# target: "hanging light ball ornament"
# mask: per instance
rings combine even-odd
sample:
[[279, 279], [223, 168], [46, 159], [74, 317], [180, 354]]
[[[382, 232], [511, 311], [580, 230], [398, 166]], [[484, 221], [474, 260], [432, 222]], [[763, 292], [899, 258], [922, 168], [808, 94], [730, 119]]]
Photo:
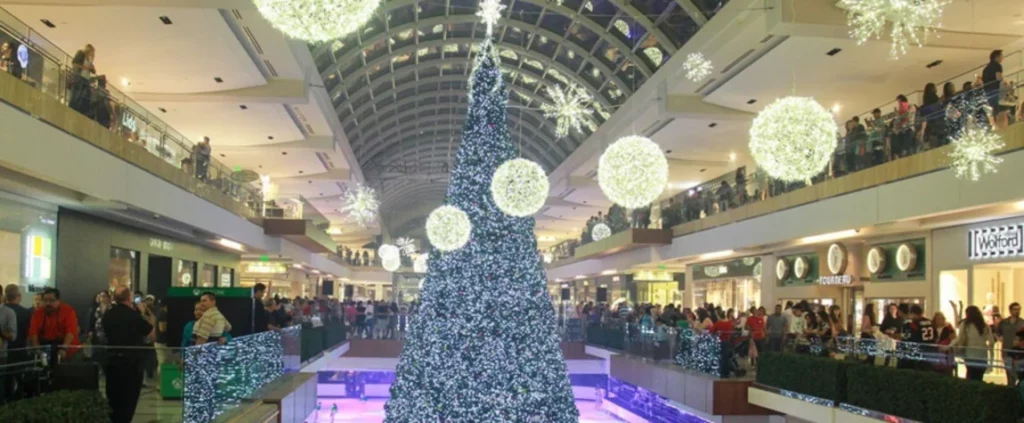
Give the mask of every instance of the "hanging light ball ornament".
[[890, 50], [890, 58], [895, 60], [906, 54], [911, 43], [921, 48], [929, 37], [937, 32], [940, 27], [943, 10], [952, 1], [946, 0], [839, 0], [838, 6], [847, 11], [847, 21], [851, 29], [850, 34], [860, 46], [873, 38], [880, 39], [885, 36], [891, 39]]
[[600, 158], [598, 168], [598, 179], [600, 187], [605, 196], [615, 203], [628, 209], [635, 209], [649, 205], [661, 195], [668, 181], [668, 162], [658, 145], [648, 138], [634, 135], [621, 138], [608, 147]]
[[599, 241], [608, 237], [612, 235], [610, 227], [604, 223], [598, 223], [593, 227], [591, 235], [594, 241]]
[[399, 257], [390, 258], [382, 259], [382, 266], [385, 270], [389, 272], [393, 272], [399, 269], [401, 265], [401, 261]]
[[434, 210], [429, 216], [426, 222], [426, 230], [428, 238], [433, 245], [440, 250], [445, 252], [457, 250], [468, 242], [472, 231], [472, 225], [467, 214], [455, 206], [444, 205]]
[[786, 97], [775, 101], [760, 112], [753, 122], [750, 132], [749, 149], [759, 168], [764, 169], [771, 177], [787, 182], [807, 181], [821, 172], [829, 162], [837, 146], [838, 127], [832, 114], [813, 99], [804, 97]]
[[525, 217], [536, 213], [544, 204], [549, 193], [549, 181], [543, 169], [536, 163], [526, 159], [518, 158], [507, 161], [499, 166], [492, 179], [491, 186], [492, 196], [499, 209], [510, 216]]
[[382, 260], [394, 258], [396, 259], [400, 258], [400, 250], [397, 246], [390, 244], [382, 244], [378, 249], [378, 255]]
[[319, 42], [337, 39], [357, 31], [368, 22], [380, 5], [381, 0], [254, 0], [257, 8], [266, 20], [289, 37], [310, 42]]
[[429, 268], [428, 267], [428, 254], [421, 254], [417, 256], [413, 263], [413, 269], [415, 273], [427, 273]]

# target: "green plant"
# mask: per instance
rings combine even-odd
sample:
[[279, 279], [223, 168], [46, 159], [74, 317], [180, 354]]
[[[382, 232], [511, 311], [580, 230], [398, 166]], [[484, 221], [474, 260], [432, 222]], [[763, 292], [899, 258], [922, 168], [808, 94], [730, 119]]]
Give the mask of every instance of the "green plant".
[[1015, 388], [960, 379], [925, 371], [906, 370], [869, 366], [855, 366], [847, 368], [848, 394], [847, 403], [863, 408], [919, 421], [933, 423], [1006, 423], [1017, 422], [1021, 409], [1021, 402], [1018, 392]]
[[5, 422], [34, 423], [106, 423], [110, 421], [110, 410], [108, 404], [99, 391], [77, 390], [73, 391], [60, 391], [47, 394], [34, 398], [9, 403], [0, 409], [0, 421]]
[[847, 368], [860, 366], [853, 362], [843, 361], [827, 358], [803, 355], [766, 352], [759, 355], [756, 379], [757, 383], [776, 388], [839, 402], [844, 402], [847, 395]]

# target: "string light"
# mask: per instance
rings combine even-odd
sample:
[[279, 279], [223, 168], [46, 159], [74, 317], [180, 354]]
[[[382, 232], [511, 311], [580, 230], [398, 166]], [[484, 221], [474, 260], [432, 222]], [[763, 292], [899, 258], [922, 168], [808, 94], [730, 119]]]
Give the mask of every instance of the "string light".
[[721, 363], [721, 341], [716, 334], [705, 332], [697, 333], [690, 329], [680, 330], [677, 340], [678, 346], [675, 363], [685, 368], [712, 375], [719, 376]]
[[808, 181], [822, 171], [829, 162], [837, 146], [838, 128], [830, 112], [811, 98], [799, 97], [787, 97], [775, 101], [760, 112], [753, 122], [750, 132], [749, 149], [758, 166], [772, 177], [787, 182]]
[[435, 209], [428, 217], [426, 224], [426, 232], [431, 243], [441, 251], [452, 251], [460, 248], [468, 242], [472, 231], [472, 226], [468, 216], [465, 212], [454, 206], [446, 205]]
[[705, 79], [712, 73], [713, 69], [712, 63], [704, 57], [702, 53], [696, 52], [688, 55], [686, 60], [683, 65], [684, 69], [686, 72], [686, 78], [693, 82], [699, 82]]
[[860, 46], [872, 38], [880, 39], [885, 31], [887, 26], [891, 27], [888, 35], [891, 39], [890, 56], [894, 60], [906, 54], [911, 42], [921, 47], [930, 35], [936, 32], [936, 28], [940, 27], [943, 8], [950, 3], [946, 0], [839, 0], [839, 7], [846, 9], [848, 24], [851, 28], [850, 35]]
[[491, 183], [491, 192], [497, 207], [510, 216], [523, 217], [536, 213], [544, 204], [549, 193], [549, 181], [542, 168], [534, 162], [521, 158], [517, 158], [506, 162], [497, 168]]
[[600, 158], [598, 168], [598, 182], [604, 194], [612, 201], [628, 209], [635, 209], [649, 205], [662, 193], [668, 181], [668, 162], [658, 145], [646, 137], [638, 136], [628, 136], [619, 139], [607, 148]]
[[608, 237], [612, 234], [610, 227], [604, 223], [599, 223], [593, 226], [592, 233], [592, 239], [595, 241], [599, 241]]
[[184, 421], [211, 421], [225, 410], [251, 396], [256, 390], [284, 374], [284, 338], [298, 336], [300, 326], [294, 326], [281, 331], [268, 331], [236, 338], [226, 344], [210, 343], [183, 349], [184, 362], [183, 389]]
[[289, 37], [310, 42], [327, 41], [340, 38], [357, 31], [369, 21], [380, 5], [381, 0], [255, 0], [256, 7], [266, 20]]
[[571, 128], [578, 133], [583, 135], [582, 124], [595, 112], [590, 106], [593, 100], [587, 91], [578, 85], [573, 84], [567, 88], [559, 85], [547, 88], [547, 92], [553, 101], [549, 104], [542, 104], [541, 108], [546, 118], [555, 118], [557, 123], [555, 135], [560, 138], [567, 136]]
[[360, 184], [354, 189], [347, 190], [342, 199], [343, 204], [340, 211], [348, 216], [355, 223], [364, 227], [371, 225], [376, 219], [379, 209], [380, 203], [374, 190]]
[[[498, 166], [519, 156], [508, 131], [508, 92], [499, 70], [493, 44], [488, 38], [482, 43], [472, 74], [471, 96], [462, 141], [456, 153], [445, 203], [462, 211], [473, 234], [461, 248], [443, 254], [432, 251], [416, 317], [411, 320], [385, 409], [388, 423], [457, 422], [520, 422], [577, 423], [579, 418], [555, 326], [555, 317], [546, 286], [546, 278], [537, 249], [534, 219], [512, 217], [500, 211], [489, 189]], [[494, 313], [509, 303], [517, 305], [515, 313]], [[432, 243], [436, 238], [427, 230]]]
[[984, 126], [972, 124], [951, 140], [952, 148], [949, 156], [955, 176], [959, 179], [978, 181], [984, 174], [997, 172], [997, 165], [1003, 162], [1003, 158], [993, 155], [1006, 146], [1001, 136]]

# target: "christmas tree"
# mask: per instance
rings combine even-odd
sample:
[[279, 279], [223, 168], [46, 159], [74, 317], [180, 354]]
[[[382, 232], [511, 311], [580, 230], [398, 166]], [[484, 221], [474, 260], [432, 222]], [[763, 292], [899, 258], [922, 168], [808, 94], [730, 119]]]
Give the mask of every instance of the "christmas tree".
[[445, 202], [466, 212], [472, 224], [472, 238], [463, 248], [447, 253], [431, 252], [428, 275], [421, 294], [422, 305], [412, 320], [386, 408], [386, 423], [473, 422], [577, 422], [578, 415], [556, 332], [554, 311], [546, 289], [546, 279], [536, 247], [533, 218], [510, 217], [500, 211], [491, 197], [490, 182], [499, 164], [518, 156], [506, 126], [508, 93], [501, 76], [495, 48], [488, 39], [480, 47], [470, 83], [470, 103], [461, 145], [457, 153]]

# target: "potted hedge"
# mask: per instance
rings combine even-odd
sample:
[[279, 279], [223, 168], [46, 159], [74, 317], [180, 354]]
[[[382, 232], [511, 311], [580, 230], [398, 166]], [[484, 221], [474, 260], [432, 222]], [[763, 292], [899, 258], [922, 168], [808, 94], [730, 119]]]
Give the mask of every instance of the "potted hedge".
[[9, 403], [0, 408], [0, 422], [39, 423], [109, 423], [111, 414], [108, 403], [99, 391], [77, 390], [59, 391], [32, 398]]

